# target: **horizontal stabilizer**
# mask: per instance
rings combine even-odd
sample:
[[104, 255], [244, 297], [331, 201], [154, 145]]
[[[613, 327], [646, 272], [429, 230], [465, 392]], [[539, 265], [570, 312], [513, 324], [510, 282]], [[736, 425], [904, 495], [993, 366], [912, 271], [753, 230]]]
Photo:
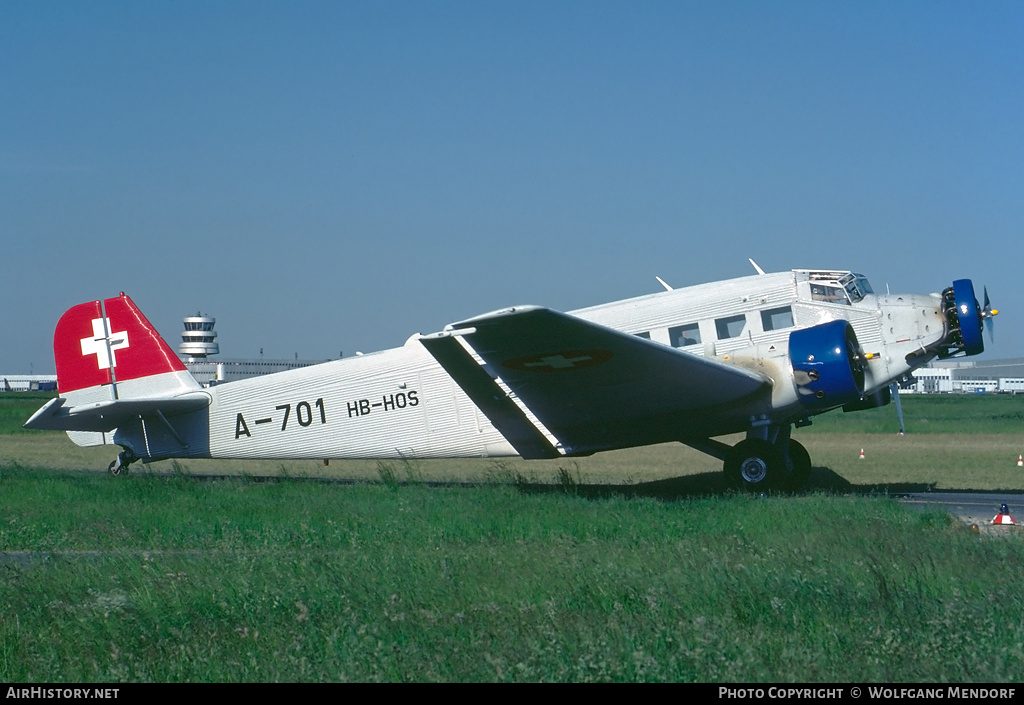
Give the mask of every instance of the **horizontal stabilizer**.
[[204, 392], [194, 392], [173, 397], [161, 398], [127, 399], [96, 402], [67, 406], [67, 399], [62, 397], [52, 399], [35, 413], [23, 426], [28, 429], [43, 430], [109, 432], [132, 419], [149, 416], [171, 416], [198, 410], [209, 406], [211, 400], [210, 395]]

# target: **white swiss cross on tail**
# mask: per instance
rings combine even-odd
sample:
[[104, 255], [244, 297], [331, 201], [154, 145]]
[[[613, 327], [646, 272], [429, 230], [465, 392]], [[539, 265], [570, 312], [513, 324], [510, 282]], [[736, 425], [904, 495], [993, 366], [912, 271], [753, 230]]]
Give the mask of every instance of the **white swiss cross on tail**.
[[117, 350], [128, 348], [129, 344], [127, 331], [113, 333], [108, 336], [106, 331], [110, 329], [110, 318], [97, 318], [92, 320], [93, 336], [82, 338], [80, 342], [83, 357], [94, 353], [97, 357], [98, 369], [108, 369], [116, 366], [116, 359], [113, 352]]

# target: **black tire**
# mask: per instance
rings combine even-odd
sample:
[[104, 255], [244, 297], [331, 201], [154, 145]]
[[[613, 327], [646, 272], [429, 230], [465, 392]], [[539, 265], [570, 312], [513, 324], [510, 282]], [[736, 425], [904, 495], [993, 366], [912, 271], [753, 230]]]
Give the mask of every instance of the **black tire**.
[[746, 439], [736, 444], [730, 451], [724, 463], [724, 473], [727, 484], [734, 489], [750, 492], [763, 492], [780, 489], [787, 475], [784, 458], [775, 446], [765, 440], [757, 439]]
[[111, 475], [116, 476], [120, 475], [122, 471], [122, 467], [117, 458], [108, 465], [108, 470]]
[[789, 440], [789, 461], [790, 471], [788, 481], [789, 490], [796, 492], [802, 491], [805, 487], [809, 479], [812, 467], [811, 459], [807, 450], [802, 444], [794, 440]]

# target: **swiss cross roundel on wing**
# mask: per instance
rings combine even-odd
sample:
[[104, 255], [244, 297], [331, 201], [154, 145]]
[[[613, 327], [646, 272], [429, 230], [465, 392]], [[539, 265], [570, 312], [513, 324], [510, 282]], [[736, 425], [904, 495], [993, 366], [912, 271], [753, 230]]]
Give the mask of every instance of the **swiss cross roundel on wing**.
[[611, 351], [599, 349], [561, 351], [521, 357], [507, 360], [502, 362], [502, 366], [510, 369], [529, 372], [561, 372], [573, 370], [577, 370], [602, 364], [609, 361], [613, 356]]

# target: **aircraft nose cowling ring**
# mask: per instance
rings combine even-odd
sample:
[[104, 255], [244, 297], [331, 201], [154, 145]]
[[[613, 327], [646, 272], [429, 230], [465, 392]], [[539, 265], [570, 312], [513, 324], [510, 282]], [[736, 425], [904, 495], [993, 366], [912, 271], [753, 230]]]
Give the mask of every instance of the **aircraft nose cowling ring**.
[[984, 352], [984, 345], [982, 333], [983, 325], [983, 310], [976, 297], [972, 282], [968, 279], [955, 280], [952, 286], [944, 290], [942, 295], [944, 312], [949, 333], [945, 342], [949, 349], [939, 357], [949, 357], [961, 352], [969, 356]]

